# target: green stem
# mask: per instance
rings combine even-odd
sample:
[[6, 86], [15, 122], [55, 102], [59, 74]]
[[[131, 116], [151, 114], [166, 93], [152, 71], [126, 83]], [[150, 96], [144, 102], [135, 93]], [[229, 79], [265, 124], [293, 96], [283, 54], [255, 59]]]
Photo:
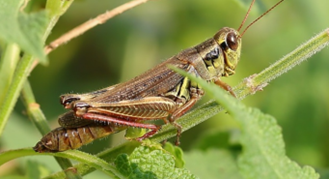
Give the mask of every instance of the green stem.
[[[46, 134], [51, 130], [47, 122], [45, 117], [38, 104], [36, 103], [29, 81], [26, 81], [26, 82], [23, 87], [22, 91], [21, 98], [27, 110], [27, 114], [30, 119], [38, 129], [42, 135]], [[72, 167], [72, 163], [67, 159], [58, 157], [54, 157], [64, 171], [66, 168]]]
[[51, 129], [48, 124], [44, 115], [40, 108], [40, 106], [36, 103], [30, 84], [28, 80], [27, 80], [23, 87], [22, 91], [21, 96], [22, 101], [25, 106], [26, 107], [28, 116], [32, 122], [38, 129], [42, 135], [44, 135], [48, 133]]
[[16, 44], [8, 44], [5, 49], [0, 61], [0, 78], [1, 76], [0, 85], [0, 90], [2, 91], [0, 94], [0, 105], [3, 101], [3, 100], [7, 93], [7, 91], [12, 80], [15, 69], [16, 66], [19, 58], [20, 49], [18, 45]]
[[32, 56], [28, 55], [24, 55], [24, 56], [19, 62], [16, 68], [16, 70], [11, 84], [9, 87], [3, 102], [1, 106], [0, 107], [0, 137], [2, 133], [10, 115], [19, 95], [20, 90], [21, 90], [23, 85], [29, 74], [33, 63], [33, 59]]
[[[120, 145], [106, 150], [96, 155], [98, 157], [104, 160], [109, 163], [114, 161], [115, 158], [120, 154], [125, 153], [130, 154], [136, 147], [140, 146], [140, 143], [135, 141], [130, 141], [132, 142], [126, 142]], [[96, 169], [88, 165], [81, 163], [80, 163], [73, 166], [73, 167], [77, 169], [82, 176], [83, 176], [94, 171]], [[56, 179], [61, 177], [59, 176], [64, 176], [64, 174], [62, 170], [61, 172], [59, 172], [44, 178], [45, 179]]]
[[[43, 154], [32, 151], [31, 148], [21, 148], [23, 149], [11, 150], [3, 152], [0, 153], [0, 166], [5, 163], [6, 163], [11, 160], [21, 157], [36, 155], [47, 155], [52, 156], [56, 155], [56, 156], [68, 158], [67, 155], [73, 156], [77, 156], [77, 157], [83, 160], [87, 158], [80, 155], [84, 155], [86, 154], [80, 151], [68, 151], [60, 153], [43, 153]], [[140, 146], [140, 143], [136, 141], [131, 141], [109, 149], [97, 154], [97, 157], [102, 159], [108, 163], [114, 161], [117, 155], [121, 154], [122, 153], [131, 153], [136, 147]], [[92, 165], [85, 164], [89, 162], [85, 162], [78, 164], [74, 165], [74, 167], [81, 175], [85, 175], [95, 170]], [[56, 173], [45, 178], [50, 179], [58, 179], [65, 178], [66, 176], [66, 170], [64, 170]], [[110, 171], [116, 175], [116, 176], [120, 176], [121, 175], [114, 170], [114, 169]]]
[[301, 45], [296, 49], [264, 70], [256, 76], [254, 77], [254, 81], [255, 85], [259, 85], [265, 83], [267, 83], [284, 73], [285, 73], [289, 70], [307, 59], [328, 45], [329, 41], [329, 29], [326, 29], [305, 43]]
[[[123, 178], [124, 178], [115, 168], [114, 166], [96, 156], [92, 155], [79, 151], [72, 151], [74, 150], [64, 152], [52, 153], [38, 153], [34, 152], [31, 148], [24, 148], [16, 150], [11, 150], [1, 153], [0, 154], [0, 165], [1, 165], [12, 159], [20, 157], [36, 155], [46, 155], [59, 157], [64, 158], [70, 158], [74, 160], [79, 161], [84, 164], [88, 166], [91, 166], [105, 173], [112, 178], [116, 177]], [[77, 178], [77, 173], [79, 172], [80, 174], [80, 168], [72, 168], [72, 167], [64, 171], [66, 175], [65, 176], [63, 172], [61, 175], [57, 175], [53, 178], [68, 178], [69, 175], [72, 178]]]
[[321, 50], [329, 44], [329, 28], [323, 31], [312, 38], [305, 43], [296, 48], [296, 49], [265, 69], [259, 73], [250, 77], [245, 79], [245, 80], [235, 87], [235, 90], [239, 93], [239, 98], [246, 96], [244, 95], [252, 94], [266, 86], [269, 82], [290, 70], [291, 69], [316, 53]]

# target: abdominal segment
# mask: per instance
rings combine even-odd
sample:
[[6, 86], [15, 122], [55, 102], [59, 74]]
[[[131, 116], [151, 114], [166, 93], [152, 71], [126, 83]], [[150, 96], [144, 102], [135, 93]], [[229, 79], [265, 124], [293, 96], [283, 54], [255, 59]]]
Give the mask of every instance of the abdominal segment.
[[104, 137], [124, 129], [120, 128], [127, 128], [124, 126], [102, 125], [96, 125], [92, 126], [88, 126], [68, 129], [61, 127], [57, 128], [53, 130], [44, 136], [36, 145], [33, 149], [37, 152], [41, 153], [46, 152], [59, 152], [68, 150], [72, 149], [76, 149], [97, 139]]

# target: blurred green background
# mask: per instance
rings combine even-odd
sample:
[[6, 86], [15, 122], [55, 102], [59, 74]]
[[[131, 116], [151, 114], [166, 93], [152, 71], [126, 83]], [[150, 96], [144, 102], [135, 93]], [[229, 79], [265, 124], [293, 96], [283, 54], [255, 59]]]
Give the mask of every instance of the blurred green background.
[[[223, 26], [238, 28], [246, 12], [249, 2], [230, 0], [153, 0], [130, 10], [89, 31], [81, 36], [60, 47], [49, 55], [50, 62], [48, 66], [37, 66], [29, 78], [37, 101], [53, 128], [57, 127], [57, 117], [65, 111], [59, 103], [59, 95], [66, 93], [82, 93], [95, 90], [131, 79], [182, 50], [198, 44], [211, 37]], [[329, 165], [329, 95], [328, 91], [329, 87], [329, 49], [327, 48], [318, 54], [272, 82], [263, 91], [248, 97], [243, 102], [248, 106], [255, 107], [275, 117], [282, 128], [288, 157], [303, 165], [310, 165], [320, 170], [325, 170]], [[233, 86], [239, 83], [242, 79], [260, 71], [276, 61], [319, 32], [329, 27], [328, 13], [329, 1], [325, 0], [302, 1], [298, 0], [290, 0], [284, 2], [249, 29], [243, 37], [242, 52], [241, 59], [234, 76], [223, 80]], [[90, 19], [127, 1], [99, 0], [76, 0], [66, 14], [61, 18], [47, 41], [50, 42], [69, 30]], [[25, 114], [23, 106], [19, 100], [0, 141], [1, 150], [31, 147], [42, 137], [37, 130], [29, 121]], [[203, 136], [216, 131], [227, 133], [239, 127], [229, 115], [222, 113], [182, 134], [181, 147], [187, 152], [199, 143]], [[96, 142], [82, 149], [91, 153], [96, 153], [104, 149], [108, 145], [122, 142], [122, 135], [118, 134]], [[256, 18], [263, 12], [277, 2], [273, 0], [264, 0], [257, 3], [248, 19], [247, 23]], [[33, 157], [32, 160], [42, 160], [46, 165], [53, 166], [55, 171], [59, 169], [51, 157]], [[25, 158], [21, 160], [16, 160], [5, 166], [8, 172], [14, 169], [18, 162], [24, 162]], [[211, 100], [206, 96], [198, 104]], [[223, 137], [223, 141], [215, 141], [226, 143], [228, 139]]]

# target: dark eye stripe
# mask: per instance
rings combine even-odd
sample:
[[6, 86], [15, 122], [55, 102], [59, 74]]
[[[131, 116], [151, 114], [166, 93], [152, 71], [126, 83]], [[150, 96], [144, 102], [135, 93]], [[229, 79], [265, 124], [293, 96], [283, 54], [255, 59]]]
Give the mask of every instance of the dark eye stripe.
[[213, 60], [218, 58], [219, 54], [219, 50], [220, 49], [216, 48], [214, 49], [208, 53], [206, 54], [205, 59], [206, 60]]

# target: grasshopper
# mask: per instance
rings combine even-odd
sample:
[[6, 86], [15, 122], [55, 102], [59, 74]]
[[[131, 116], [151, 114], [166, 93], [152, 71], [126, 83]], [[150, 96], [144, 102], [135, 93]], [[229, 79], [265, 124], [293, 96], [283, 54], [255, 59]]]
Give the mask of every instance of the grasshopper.
[[126, 82], [122, 83], [89, 93], [81, 94], [65, 94], [59, 97], [61, 104], [67, 109], [71, 109], [71, 111], [63, 115], [59, 120], [61, 127], [50, 132], [34, 147], [34, 151], [43, 152], [47, 151], [54, 152], [77, 148], [86, 143], [82, 139], [85, 137], [80, 137], [81, 141], [76, 143], [77, 138], [71, 136], [79, 133], [80, 136], [87, 134], [77, 130], [91, 128], [91, 126], [100, 131], [105, 131], [104, 134], [97, 134], [93, 138], [99, 138], [112, 133], [131, 127], [145, 128], [150, 130], [142, 136], [137, 138], [138, 141], [148, 138], [160, 130], [161, 126], [142, 122], [150, 120], [163, 120], [165, 124], [170, 123], [177, 129], [177, 138], [176, 143], [178, 146], [182, 128], [175, 120], [185, 113], [205, 94], [198, 84], [168, 68], [168, 64], [174, 66], [203, 79], [209, 82], [213, 82], [235, 96], [230, 86], [219, 78], [233, 75], [240, 58], [242, 37], [245, 31], [255, 22], [283, 1], [279, 2], [250, 24], [240, 35], [239, 31], [243, 25], [255, 0], [253, 0], [245, 17], [238, 30], [227, 27], [222, 28], [211, 38], [191, 48], [184, 50], [141, 75], [134, 78]]

